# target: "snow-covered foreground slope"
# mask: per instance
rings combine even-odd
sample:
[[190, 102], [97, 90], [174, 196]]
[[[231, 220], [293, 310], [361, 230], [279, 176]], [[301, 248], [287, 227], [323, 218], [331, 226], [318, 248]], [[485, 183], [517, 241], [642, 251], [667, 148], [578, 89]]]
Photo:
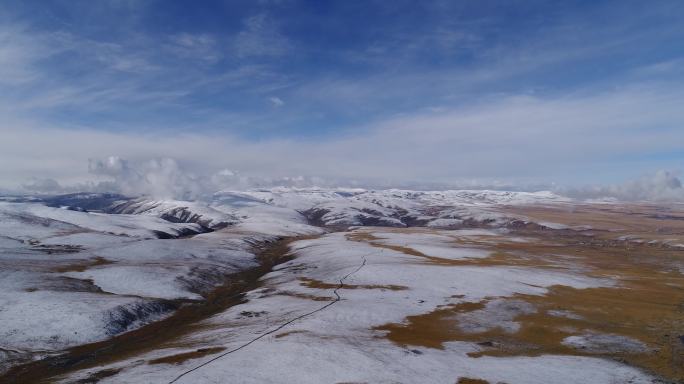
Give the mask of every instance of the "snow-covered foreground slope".
[[[255, 254], [260, 244], [285, 236], [320, 233], [319, 229], [307, 225], [304, 218], [294, 211], [267, 206], [249, 208], [250, 215], [238, 223], [231, 215], [217, 211], [204, 204], [187, 202], [154, 204], [128, 214], [93, 213], [45, 206], [41, 203], [20, 203], [0, 202], [0, 338], [0, 369], [32, 357], [81, 344], [99, 341], [168, 316], [185, 300], [200, 300], [216, 286], [224, 283], [230, 274], [256, 266]], [[202, 220], [171, 220], [168, 211], [181, 212], [180, 207], [192, 207], [195, 216], [183, 216], [190, 219], [202, 216]], [[231, 231], [205, 232], [212, 222], [208, 217], [224, 226], [231, 224]]]

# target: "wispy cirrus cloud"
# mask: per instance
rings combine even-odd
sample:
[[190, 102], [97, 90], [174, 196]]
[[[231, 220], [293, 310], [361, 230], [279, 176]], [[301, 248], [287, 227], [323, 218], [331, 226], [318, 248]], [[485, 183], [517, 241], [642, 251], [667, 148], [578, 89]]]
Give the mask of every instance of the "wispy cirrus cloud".
[[223, 57], [224, 53], [219, 48], [215, 37], [208, 34], [198, 34], [183, 33], [169, 37], [170, 42], [168, 49], [174, 54], [182, 58], [203, 61], [210, 63], [215, 63]]
[[30, 32], [26, 26], [19, 24], [5, 24], [0, 27], [0, 82], [6, 86], [16, 86], [25, 85], [37, 80], [40, 76], [42, 72], [37, 68], [40, 62], [59, 52], [61, 50], [52, 46], [46, 36], [42, 35], [35, 35]]
[[276, 56], [284, 55], [288, 50], [292, 49], [292, 42], [280, 33], [277, 22], [266, 13], [260, 13], [246, 19], [244, 23], [244, 29], [235, 36], [233, 43], [233, 48], [237, 56], [241, 58], [251, 57]]

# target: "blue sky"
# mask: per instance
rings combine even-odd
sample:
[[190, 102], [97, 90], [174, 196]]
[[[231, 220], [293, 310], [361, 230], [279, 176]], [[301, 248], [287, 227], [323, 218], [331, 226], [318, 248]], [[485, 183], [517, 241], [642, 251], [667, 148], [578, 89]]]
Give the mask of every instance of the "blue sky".
[[82, 182], [97, 175], [88, 172], [88, 159], [115, 155], [138, 163], [161, 157], [172, 157], [188, 172], [209, 174], [223, 169], [274, 177], [305, 175], [343, 180], [379, 180], [388, 184], [418, 182], [609, 183], [661, 169], [679, 170], [684, 159], [684, 56], [684, 3], [680, 1], [207, 1], [130, 1], [3, 1], [0, 6], [0, 112], [5, 117], [0, 132], [6, 139], [0, 146], [0, 186], [9, 187], [33, 178], [51, 178], [63, 183]]

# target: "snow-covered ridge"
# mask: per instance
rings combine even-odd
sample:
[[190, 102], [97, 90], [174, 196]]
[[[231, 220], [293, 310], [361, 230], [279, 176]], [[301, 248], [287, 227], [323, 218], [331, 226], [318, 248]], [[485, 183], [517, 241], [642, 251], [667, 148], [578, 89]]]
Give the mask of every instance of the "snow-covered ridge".
[[198, 224], [174, 223], [155, 217], [143, 217], [132, 215], [112, 215], [101, 213], [89, 213], [51, 207], [38, 203], [12, 203], [0, 202], [0, 232], [3, 236], [20, 239], [38, 239], [57, 236], [67, 233], [99, 232], [113, 235], [143, 238], [156, 238], [162, 235], [166, 237], [177, 237], [185, 234], [200, 233], [201, 229]]
[[499, 206], [566, 203], [572, 200], [547, 191], [533, 192], [523, 192], [479, 190], [416, 191], [395, 189], [386, 190], [299, 188], [278, 187], [243, 191], [220, 191], [201, 201], [160, 200], [148, 197], [131, 198], [109, 194], [78, 194], [54, 197], [42, 200], [50, 206], [65, 206], [71, 209], [121, 214], [142, 215], [156, 217], [175, 223], [195, 223], [205, 230], [212, 230], [238, 224], [250, 215], [246, 213], [252, 207], [275, 207], [301, 213], [313, 224], [324, 226], [339, 227], [361, 225], [398, 227], [425, 226], [440, 228], [453, 228], [479, 226], [499, 226], [522, 219], [518, 217], [508, 217], [500, 213]]
[[106, 209], [108, 213], [126, 214], [147, 215], [161, 218], [168, 221], [178, 223], [194, 223], [198, 224], [204, 228], [213, 229], [222, 228], [236, 223], [237, 221], [233, 215], [217, 210], [205, 204], [194, 202], [170, 200], [152, 200], [145, 198], [138, 198], [138, 199], [116, 202]]
[[298, 209], [309, 207], [314, 204], [334, 200], [356, 200], [371, 201], [385, 206], [389, 206], [400, 201], [413, 201], [425, 204], [460, 205], [484, 205], [503, 204], [516, 205], [563, 202], [572, 200], [549, 191], [529, 192], [484, 190], [456, 190], [434, 191], [419, 191], [395, 189], [379, 190], [351, 189], [346, 188], [336, 189], [278, 187], [269, 189], [260, 189], [245, 191], [225, 191], [217, 192], [214, 196], [234, 195], [247, 197], [275, 205], [286, 206]]
[[216, 193], [213, 198], [213, 204], [220, 206], [226, 202], [230, 204], [236, 201], [267, 204], [294, 209], [302, 213], [315, 224], [327, 226], [342, 226], [365, 225], [401, 227], [414, 226], [425, 226], [451, 228], [466, 226], [500, 225], [520, 219], [503, 216], [496, 208], [503, 205], [553, 204], [572, 201], [548, 191], [534, 192], [522, 192], [479, 190], [417, 191], [393, 189], [387, 190], [292, 188], [281, 188], [246, 191], [224, 191]]

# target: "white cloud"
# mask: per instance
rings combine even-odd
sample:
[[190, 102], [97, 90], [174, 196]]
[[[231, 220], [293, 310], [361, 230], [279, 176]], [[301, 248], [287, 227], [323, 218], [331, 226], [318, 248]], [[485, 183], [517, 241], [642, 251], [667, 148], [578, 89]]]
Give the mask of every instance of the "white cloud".
[[88, 168], [92, 174], [107, 176], [113, 178], [113, 186], [120, 192], [127, 195], [149, 195], [159, 198], [172, 198], [191, 199], [196, 198], [203, 190], [203, 186], [199, 182], [199, 178], [183, 170], [173, 158], [162, 158], [152, 159], [132, 165], [126, 160], [113, 155], [103, 160], [99, 159], [90, 159]]
[[281, 107], [285, 105], [285, 103], [281, 98], [277, 97], [270, 97], [269, 100], [273, 105], [275, 107]]

